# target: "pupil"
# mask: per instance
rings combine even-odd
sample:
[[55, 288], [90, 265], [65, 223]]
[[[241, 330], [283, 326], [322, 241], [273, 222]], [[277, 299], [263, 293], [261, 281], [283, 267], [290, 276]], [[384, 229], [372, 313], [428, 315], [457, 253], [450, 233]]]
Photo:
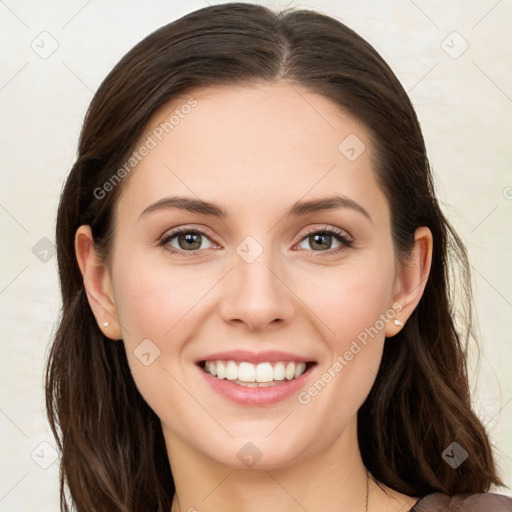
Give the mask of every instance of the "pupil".
[[196, 233], [192, 234], [193, 233], [186, 233], [188, 234], [178, 236], [180, 237], [179, 238], [180, 246], [183, 241], [186, 246], [185, 248], [192, 249], [199, 249], [201, 245], [201, 243], [199, 240], [200, 235]]
[[[327, 249], [329, 248], [331, 235], [327, 235], [317, 234], [312, 236], [314, 243], [312, 244], [314, 251], [314, 245], [315, 244], [322, 246], [324, 246], [320, 248]], [[327, 241], [322, 244], [321, 239], [326, 239]]]

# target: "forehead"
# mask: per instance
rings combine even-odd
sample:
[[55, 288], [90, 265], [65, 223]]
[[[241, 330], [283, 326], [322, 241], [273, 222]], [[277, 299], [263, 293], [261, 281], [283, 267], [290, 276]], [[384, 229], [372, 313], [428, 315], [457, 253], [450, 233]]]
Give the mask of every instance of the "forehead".
[[137, 164], [123, 187], [123, 197], [140, 209], [144, 204], [170, 193], [181, 193], [247, 208], [252, 204], [273, 205], [277, 202], [293, 203], [310, 192], [314, 195], [336, 190], [351, 195], [371, 194], [372, 187], [377, 188], [373, 175], [372, 150], [367, 132], [362, 124], [329, 99], [297, 85], [282, 81], [272, 84], [262, 83], [249, 86], [217, 86], [198, 89], [174, 99], [154, 113], [135, 150], [145, 145], [149, 148]]

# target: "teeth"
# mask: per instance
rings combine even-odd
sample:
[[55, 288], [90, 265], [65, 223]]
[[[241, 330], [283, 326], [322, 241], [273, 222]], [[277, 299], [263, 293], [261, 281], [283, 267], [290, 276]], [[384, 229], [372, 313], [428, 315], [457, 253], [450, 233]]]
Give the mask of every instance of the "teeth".
[[[241, 362], [238, 367], [238, 379], [244, 382], [251, 383], [256, 381], [256, 369], [254, 365], [246, 362]], [[216, 364], [212, 362], [213, 366]], [[236, 365], [237, 364], [233, 362]]]
[[259, 363], [256, 368], [256, 382], [263, 383], [270, 382], [274, 380], [273, 375], [273, 369], [271, 363]]
[[294, 374], [294, 378], [296, 378], [300, 376], [304, 372], [306, 368], [306, 364], [303, 362], [301, 362], [296, 365], [296, 366]]
[[255, 365], [248, 362], [236, 362], [232, 360], [226, 361], [218, 360], [216, 361], [206, 361], [204, 365], [204, 370], [214, 376], [220, 379], [226, 379], [247, 387], [265, 387], [275, 385], [278, 381], [291, 380], [298, 377], [304, 373], [306, 369], [306, 363], [302, 362], [279, 362], [275, 363], [265, 362]]
[[217, 361], [219, 362], [210, 362], [210, 369], [212, 365], [215, 365], [216, 369], [216, 374], [217, 378], [222, 379], [226, 378], [225, 377], [225, 366], [223, 362], [221, 361]]
[[213, 362], [206, 362], [208, 363], [208, 367], [207, 370], [214, 376], [216, 376], [217, 375], [216, 366]]
[[238, 368], [235, 362], [233, 361], [228, 361], [227, 363], [225, 375], [227, 380], [234, 380], [238, 379]]
[[285, 367], [284, 363], [280, 362], [279, 362], [277, 363], [276, 363], [273, 369], [274, 376], [274, 380], [280, 381], [284, 380], [285, 376]]
[[289, 380], [293, 379], [294, 378], [295, 370], [295, 364], [292, 362], [291, 362], [286, 366], [285, 375], [286, 379]]

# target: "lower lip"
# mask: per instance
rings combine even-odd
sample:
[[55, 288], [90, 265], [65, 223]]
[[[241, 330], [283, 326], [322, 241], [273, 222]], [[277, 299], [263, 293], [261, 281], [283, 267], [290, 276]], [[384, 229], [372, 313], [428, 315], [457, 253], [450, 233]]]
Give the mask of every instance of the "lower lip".
[[267, 387], [249, 387], [238, 385], [226, 379], [219, 379], [213, 376], [198, 366], [198, 369], [211, 387], [222, 396], [236, 403], [248, 406], [263, 406], [273, 404], [285, 399], [298, 392], [305, 384], [310, 377], [314, 369], [314, 365], [297, 378]]

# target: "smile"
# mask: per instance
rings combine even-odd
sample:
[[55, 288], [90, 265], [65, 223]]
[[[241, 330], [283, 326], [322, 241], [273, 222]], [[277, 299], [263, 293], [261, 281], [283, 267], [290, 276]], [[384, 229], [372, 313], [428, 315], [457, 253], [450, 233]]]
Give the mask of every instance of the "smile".
[[270, 362], [262, 362], [258, 364], [253, 364], [249, 362], [228, 360], [215, 360], [213, 361], [205, 361], [202, 367], [204, 371], [220, 380], [225, 379], [241, 386], [252, 387], [267, 387], [276, 385], [297, 378], [303, 374], [311, 363], [299, 362], [289, 362], [281, 361], [272, 363]]

